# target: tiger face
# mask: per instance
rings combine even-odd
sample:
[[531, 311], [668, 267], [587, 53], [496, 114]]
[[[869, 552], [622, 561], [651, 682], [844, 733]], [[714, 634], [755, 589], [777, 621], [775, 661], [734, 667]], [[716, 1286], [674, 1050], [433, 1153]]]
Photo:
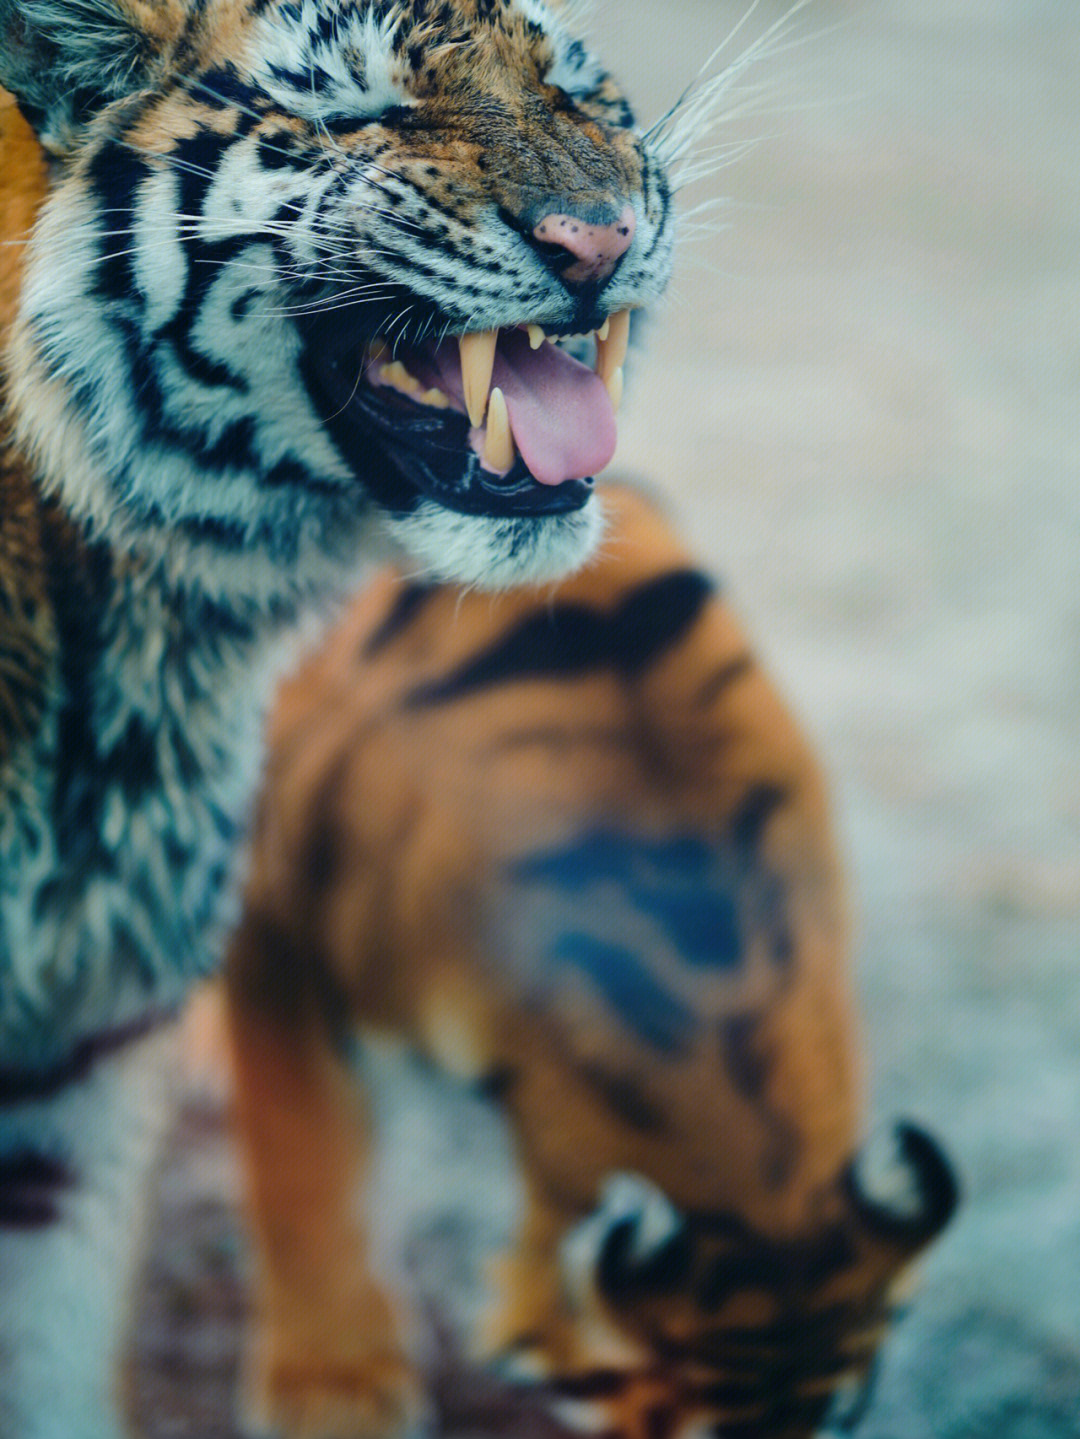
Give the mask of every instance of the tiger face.
[[552, 1383], [551, 1392], [573, 1426], [591, 1432], [659, 1434], [688, 1439], [838, 1439], [856, 1428], [871, 1399], [879, 1345], [910, 1299], [919, 1255], [950, 1221], [960, 1194], [952, 1167], [933, 1138], [911, 1122], [880, 1126], [834, 1182], [815, 1196], [804, 1232], [781, 1239], [758, 1232], [749, 1216], [727, 1212], [681, 1212], [657, 1187], [636, 1175], [609, 1178], [599, 1207], [563, 1244], [564, 1282], [585, 1302], [637, 1340], [652, 1360], [636, 1370], [594, 1369]]
[[[584, 558], [599, 528], [590, 480], [613, 454], [630, 312], [659, 296], [670, 272], [673, 232], [670, 183], [614, 82], [568, 30], [556, 0], [164, 0], [0, 0], [0, 76], [55, 157], [55, 182], [31, 244], [13, 355], [11, 392], [21, 434], [74, 513], [182, 557], [226, 589], [257, 564], [276, 579], [355, 553], [355, 532], [388, 534], [430, 574], [493, 585], [561, 574]], [[553, 337], [577, 335], [576, 351]]]

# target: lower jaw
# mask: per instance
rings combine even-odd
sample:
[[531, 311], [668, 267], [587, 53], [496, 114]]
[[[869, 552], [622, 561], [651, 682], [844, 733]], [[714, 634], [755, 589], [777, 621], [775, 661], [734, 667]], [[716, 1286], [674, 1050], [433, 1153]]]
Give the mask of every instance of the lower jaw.
[[394, 513], [409, 513], [426, 500], [458, 514], [494, 519], [535, 518], [571, 514], [584, 508], [593, 492], [593, 479], [569, 480], [558, 486], [539, 485], [519, 458], [509, 472], [501, 477], [484, 469], [478, 456], [470, 452], [463, 457], [463, 472], [459, 480], [446, 481], [422, 454], [410, 449], [400, 450], [373, 479], [370, 487], [379, 504]]
[[469, 585], [486, 590], [498, 590], [520, 585], [549, 583], [564, 578], [580, 567], [593, 551], [603, 531], [603, 514], [590, 491], [581, 507], [561, 512], [506, 514], [464, 513], [422, 496], [410, 513], [385, 507], [384, 525], [408, 572], [432, 581]]

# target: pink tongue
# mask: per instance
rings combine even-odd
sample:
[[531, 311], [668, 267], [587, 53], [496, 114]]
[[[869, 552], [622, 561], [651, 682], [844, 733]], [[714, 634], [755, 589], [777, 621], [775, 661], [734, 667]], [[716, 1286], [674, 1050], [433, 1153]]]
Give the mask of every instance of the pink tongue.
[[[583, 479], [599, 473], [611, 462], [616, 446], [617, 433], [614, 409], [603, 382], [589, 369], [548, 342], [532, 351], [525, 331], [501, 331], [495, 358], [492, 386], [503, 390], [511, 427], [518, 450], [533, 477], [544, 485], [557, 485], [569, 479]], [[441, 346], [436, 361], [447, 382], [453, 379], [457, 393], [462, 393], [457, 344]]]

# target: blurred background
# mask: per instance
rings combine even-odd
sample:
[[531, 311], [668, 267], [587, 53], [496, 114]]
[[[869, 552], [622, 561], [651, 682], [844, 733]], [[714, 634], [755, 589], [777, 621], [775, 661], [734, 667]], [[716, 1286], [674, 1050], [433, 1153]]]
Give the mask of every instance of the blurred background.
[[[814, 0], [745, 80], [760, 89], [717, 138], [753, 147], [686, 197], [687, 207], [721, 194], [728, 202], [690, 221], [669, 304], [653, 318], [631, 375], [617, 467], [662, 487], [705, 560], [722, 574], [770, 669], [820, 748], [831, 777], [858, 917], [857, 974], [866, 1035], [869, 1107], [875, 1116], [911, 1114], [939, 1135], [963, 1175], [967, 1204], [928, 1262], [916, 1305], [887, 1350], [874, 1403], [857, 1431], [859, 1439], [1064, 1439], [1080, 1436], [1080, 110], [1080, 4], [1064, 0]], [[169, 1163], [152, 1274], [140, 1321], [142, 1406], [150, 1435], [226, 1439], [241, 1301], [236, 1285], [235, 1176], [212, 1094], [196, 1083]], [[747, 9], [749, 0], [593, 0], [588, 26], [647, 124], [663, 112]], [[790, 0], [761, 0], [729, 48], [734, 57], [790, 9]]]

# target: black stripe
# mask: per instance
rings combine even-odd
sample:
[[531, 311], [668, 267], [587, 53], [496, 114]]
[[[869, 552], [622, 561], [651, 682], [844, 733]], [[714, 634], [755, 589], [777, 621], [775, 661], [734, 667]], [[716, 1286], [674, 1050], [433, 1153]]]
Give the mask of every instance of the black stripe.
[[26, 1150], [0, 1157], [0, 1230], [39, 1228], [58, 1221], [62, 1193], [72, 1188], [76, 1182], [74, 1173], [62, 1161]]
[[735, 658], [720, 665], [701, 686], [694, 699], [695, 706], [706, 707], [712, 704], [727, 689], [738, 680], [753, 672], [755, 667], [753, 655], [744, 652]]
[[401, 587], [391, 607], [375, 629], [368, 637], [361, 650], [361, 658], [372, 659], [404, 631], [427, 602], [438, 590], [437, 586], [420, 583], [410, 583]]
[[[785, 1354], [793, 1376], [804, 1378], [826, 1364], [847, 1367], [848, 1360], [841, 1366], [837, 1353], [841, 1337], [846, 1335], [857, 1315], [849, 1304], [833, 1304], [788, 1314], [759, 1326], [723, 1326], [702, 1330], [686, 1338], [655, 1334], [654, 1342], [661, 1357], [670, 1360], [698, 1359], [710, 1363], [744, 1369], [750, 1365], [766, 1368], [778, 1354]], [[744, 1286], [786, 1294], [788, 1288], [783, 1275], [777, 1274], [772, 1285], [764, 1275], [757, 1284], [746, 1278]]]
[[[696, 1282], [695, 1298], [704, 1311], [718, 1311], [737, 1293], [745, 1289], [765, 1289], [782, 1294], [796, 1287], [804, 1292], [811, 1292], [856, 1264], [858, 1256], [845, 1230], [836, 1227], [816, 1236], [810, 1242], [798, 1244], [752, 1243], [715, 1259]], [[816, 1314], [806, 1322], [798, 1317], [776, 1323], [800, 1326], [804, 1323], [823, 1332], [827, 1326], [822, 1314]], [[777, 1328], [775, 1323], [769, 1330], [769, 1343], [777, 1342]], [[759, 1336], [760, 1331], [738, 1331], [745, 1336]], [[750, 1341], [757, 1344], [761, 1338], [755, 1337]]]
[[689, 630], [714, 592], [713, 582], [702, 573], [691, 569], [671, 573], [636, 589], [624, 600], [613, 620], [613, 630], [618, 642], [618, 666], [632, 674], [645, 668], [657, 659]]
[[734, 1419], [724, 1418], [715, 1432], [719, 1439], [762, 1439], [766, 1435], [771, 1439], [801, 1439], [814, 1433], [821, 1421], [831, 1401], [831, 1395], [771, 1397], [767, 1386], [763, 1385], [759, 1393], [759, 1401], [751, 1414]]
[[552, 950], [551, 960], [580, 970], [607, 1000], [626, 1026], [645, 1043], [664, 1053], [676, 1054], [684, 1048], [686, 1037], [696, 1021], [693, 1012], [660, 984], [633, 953], [624, 947], [609, 944], [583, 933], [572, 932], [562, 936]]
[[644, 265], [652, 258], [662, 241], [668, 238], [668, 222], [671, 210], [671, 189], [663, 172], [659, 167], [647, 164], [646, 182], [650, 174], [655, 176], [661, 207], [660, 218], [656, 221], [653, 242], [638, 263]]
[[721, 1021], [719, 1027], [721, 1063], [736, 1092], [754, 1105], [768, 1133], [768, 1141], [761, 1163], [762, 1178], [769, 1187], [775, 1189], [787, 1182], [802, 1148], [800, 1133], [785, 1112], [769, 1102], [768, 1085], [776, 1060], [774, 1049], [763, 1032], [761, 1014], [748, 1013]]
[[599, 1093], [605, 1105], [613, 1111], [617, 1117], [638, 1132], [659, 1135], [668, 1133], [668, 1125], [662, 1109], [651, 1101], [636, 1082], [624, 1075], [613, 1073], [596, 1064], [582, 1064], [578, 1071], [581, 1077]]
[[609, 1369], [597, 1369], [576, 1374], [557, 1377], [544, 1386], [559, 1396], [584, 1400], [592, 1400], [615, 1397], [624, 1393], [630, 1383], [630, 1376], [624, 1371]]
[[58, 717], [57, 762], [52, 794], [52, 821], [56, 844], [62, 862], [59, 872], [39, 896], [56, 884], [75, 882], [108, 864], [100, 837], [100, 811], [105, 790], [97, 784], [98, 756], [93, 728], [95, 675], [104, 647], [102, 620], [109, 607], [114, 582], [111, 553], [105, 545], [68, 545], [56, 555], [61, 562], [50, 570], [50, 595], [57, 624], [63, 701]]
[[751, 787], [740, 803], [729, 825], [729, 833], [737, 852], [747, 861], [752, 861], [756, 858], [766, 826], [775, 813], [787, 803], [790, 797], [789, 789], [776, 784], [758, 783]]
[[50, 1068], [42, 1070], [0, 1067], [0, 1107], [49, 1100], [66, 1089], [85, 1080], [97, 1063], [124, 1048], [146, 1037], [157, 1028], [176, 1020], [176, 1010], [154, 1010], [128, 1025], [94, 1035], [78, 1044], [64, 1060]]
[[242, 79], [232, 65], [228, 64], [222, 68], [208, 71], [190, 83], [189, 92], [193, 101], [217, 109], [237, 109], [240, 113], [268, 108], [268, 97]]
[[713, 592], [712, 582], [698, 571], [686, 570], [668, 574], [635, 588], [610, 615], [576, 603], [556, 605], [551, 610], [529, 616], [494, 644], [439, 681], [416, 687], [406, 702], [412, 708], [457, 701], [482, 689], [515, 681], [572, 676], [605, 666], [613, 668], [632, 679], [685, 635]]
[[103, 210], [99, 257], [94, 279], [95, 293], [110, 301], [125, 301], [138, 292], [134, 276], [133, 238], [132, 229], [135, 196], [144, 179], [152, 172], [143, 160], [119, 143], [105, 145], [92, 157], [87, 175]]
[[599, 831], [587, 833], [563, 849], [529, 855], [512, 866], [511, 873], [520, 882], [550, 885], [574, 896], [599, 885], [617, 885], [634, 908], [654, 921], [669, 939], [683, 963], [697, 969], [732, 969], [740, 963], [744, 954], [738, 904], [740, 879], [719, 846], [693, 834], [678, 834], [667, 840], [654, 840], [635, 835]]

